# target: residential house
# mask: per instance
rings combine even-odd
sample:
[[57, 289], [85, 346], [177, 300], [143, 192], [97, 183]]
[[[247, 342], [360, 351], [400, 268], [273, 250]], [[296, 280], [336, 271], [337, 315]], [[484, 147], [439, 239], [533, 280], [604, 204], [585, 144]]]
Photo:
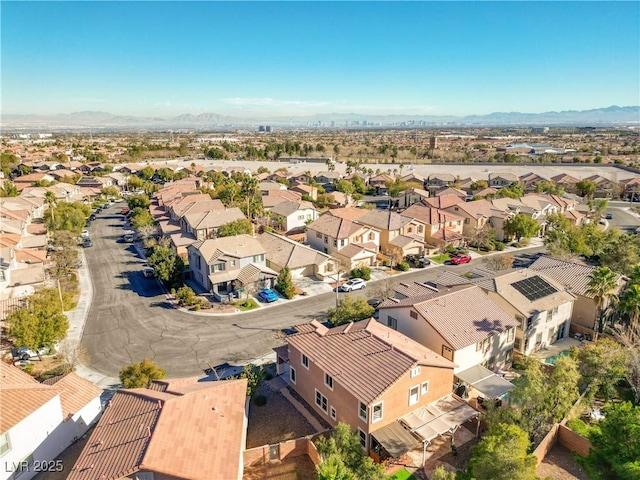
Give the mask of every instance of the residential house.
[[476, 285], [463, 285], [439, 289], [424, 284], [400, 285], [401, 299], [388, 299], [379, 306], [379, 321], [457, 364], [454, 372], [460, 372], [479, 365], [493, 371], [510, 365], [516, 336], [516, 328], [519, 324], [515, 317], [490, 298]]
[[243, 475], [243, 456], [246, 445], [248, 399], [246, 395], [247, 383], [246, 379], [217, 381], [200, 381], [193, 379], [154, 381], [148, 389], [142, 388], [118, 390], [110, 401], [100, 421], [95, 428], [67, 478], [73, 480], [118, 479], [158, 480], [181, 479], [204, 480], [217, 479], [240, 480]]
[[63, 181], [73, 179], [74, 176], [78, 176], [79, 174], [78, 172], [70, 171], [72, 170], [62, 169], [57, 169], [59, 170], [54, 170], [47, 173], [57, 181]]
[[544, 182], [548, 182], [547, 179], [533, 172], [528, 173], [523, 175], [519, 177], [519, 183], [522, 184], [526, 191], [534, 191], [539, 183]]
[[121, 188], [125, 187], [128, 183], [128, 176], [121, 172], [113, 172], [106, 175], [104, 176], [111, 179], [112, 181], [112, 185], [117, 187], [121, 189]]
[[[545, 255], [539, 257], [527, 268], [532, 271], [541, 273], [550, 278], [563, 287], [575, 297], [571, 318], [572, 327], [580, 333], [592, 333], [597, 325], [599, 318], [599, 310], [593, 295], [588, 294], [589, 282], [592, 274], [596, 268], [592, 266], [554, 258]], [[612, 313], [608, 310], [613, 306], [609, 300], [605, 299], [603, 306], [605, 317]], [[617, 280], [618, 286], [612, 293], [616, 294], [620, 292], [624, 282], [623, 278], [618, 276]]]
[[287, 171], [278, 170], [266, 176], [265, 181], [274, 182], [282, 182], [284, 183], [287, 179], [288, 175], [289, 175]]
[[416, 172], [411, 172], [401, 177], [401, 181], [408, 183], [415, 183], [420, 185], [424, 185], [426, 178]]
[[266, 266], [266, 250], [256, 238], [245, 234], [206, 240], [199, 240], [187, 247], [191, 277], [219, 300], [224, 301], [229, 301], [233, 293], [243, 289], [247, 293], [252, 293], [262, 288], [272, 288], [278, 273]]
[[269, 191], [268, 195], [263, 195], [261, 199], [262, 201], [265, 212], [268, 212], [272, 208], [279, 203], [286, 201], [290, 201], [297, 202], [302, 199], [302, 195], [299, 191], [293, 190], [285, 190]]
[[318, 213], [311, 202], [303, 201], [296, 202], [288, 201], [284, 201], [274, 206], [269, 212], [274, 226], [288, 233], [296, 233], [304, 231], [305, 226], [318, 218]]
[[498, 193], [497, 189], [491, 187], [487, 187], [487, 188], [477, 191], [473, 192], [473, 200], [485, 198], [490, 198], [494, 196]]
[[500, 188], [506, 187], [510, 185], [519, 181], [518, 177], [514, 174], [510, 173], [506, 173], [492, 174], [490, 172], [488, 180], [489, 187]]
[[625, 198], [631, 202], [640, 200], [640, 177], [634, 177], [625, 179], [620, 182], [623, 186], [624, 190], [623, 194]]
[[407, 435], [410, 439], [409, 450], [420, 442], [400, 426], [398, 420], [450, 394], [452, 389], [454, 363], [397, 332], [371, 319], [329, 328], [316, 321], [295, 327], [297, 332], [286, 338], [287, 344], [276, 349], [278, 374], [288, 371], [288, 384], [301, 397], [332, 427], [343, 421], [358, 435], [362, 446], [367, 452], [381, 453], [381, 448], [395, 450], [387, 440], [388, 429], [398, 429], [400, 437]]
[[432, 174], [427, 176], [426, 186], [429, 190], [436, 189], [442, 187], [448, 187], [456, 182], [456, 177], [451, 174], [441, 173], [439, 174]]
[[314, 276], [322, 280], [336, 274], [338, 267], [335, 260], [328, 255], [286, 237], [270, 232], [266, 232], [256, 236], [266, 252], [266, 266], [279, 273], [284, 267], [288, 267], [293, 278], [308, 277]]
[[597, 174], [586, 178], [585, 180], [590, 180], [596, 184], [596, 189], [595, 196], [600, 197], [611, 197], [615, 191], [617, 187], [617, 183], [607, 178]]
[[288, 180], [293, 185], [308, 185], [313, 178], [310, 172], [298, 172], [293, 174], [289, 175]]
[[505, 241], [504, 223], [506, 219], [513, 215], [513, 212], [495, 207], [488, 201], [483, 199], [475, 201], [459, 203], [446, 208], [444, 210], [464, 218], [463, 228], [462, 232], [466, 239], [472, 239], [487, 225], [494, 229], [497, 241]]
[[220, 227], [228, 223], [244, 219], [246, 218], [243, 212], [237, 207], [231, 207], [233, 208], [211, 209], [207, 211], [186, 213], [180, 219], [181, 230], [186, 233], [194, 236], [196, 240], [200, 240], [209, 239], [217, 237]]
[[449, 187], [444, 187], [439, 189], [435, 192], [435, 196], [437, 197], [450, 196], [454, 196], [459, 198], [464, 201], [468, 195], [466, 191], [460, 189]]
[[[78, 438], [82, 436], [98, 418], [101, 412], [100, 397], [102, 390], [73, 373], [51, 379], [41, 384], [28, 374], [18, 368], [0, 361], [0, 403], [2, 410], [0, 417], [0, 452], [3, 466], [0, 470], [0, 479], [5, 480], [18, 478], [28, 480], [34, 477], [43, 465], [52, 465], [51, 471], [56, 468], [55, 459]], [[60, 465], [63, 469], [71, 466]]]
[[417, 188], [409, 188], [400, 192], [398, 200], [398, 204], [399, 208], [406, 208], [416, 203], [423, 201], [430, 196], [428, 191]]
[[380, 233], [378, 229], [355, 222], [356, 217], [348, 218], [339, 217], [328, 212], [307, 226], [307, 242], [312, 248], [330, 255], [346, 265], [351, 269], [361, 266], [370, 266], [375, 264], [380, 242]]
[[96, 177], [86, 176], [79, 179], [76, 185], [80, 187], [85, 187], [97, 189], [100, 189], [113, 186], [114, 184], [114, 180], [108, 177]]
[[270, 192], [282, 190], [288, 190], [285, 184], [269, 181], [262, 181], [264, 182], [259, 182], [258, 187], [262, 195], [266, 195], [270, 193]]
[[566, 192], [571, 193], [577, 193], [577, 189], [576, 185], [580, 180], [577, 178], [564, 173], [551, 177], [551, 180], [557, 185], [563, 187]]
[[317, 174], [314, 178], [316, 182], [321, 185], [330, 185], [342, 178], [341, 174], [335, 171], [322, 171]]
[[[440, 209], [444, 209], [453, 205], [464, 203], [465, 198], [458, 195], [449, 194], [440, 195], [432, 196], [423, 200], [423, 202], [425, 205]], [[453, 190], [448, 188], [447, 188], [447, 190]]]
[[13, 182], [17, 190], [21, 192], [26, 188], [31, 186], [37, 182], [54, 182], [55, 178], [48, 173], [32, 173], [20, 176], [13, 179]]
[[463, 230], [464, 218], [452, 213], [420, 203], [416, 203], [402, 212], [402, 216], [412, 218], [426, 225], [424, 242], [440, 247], [445, 247], [448, 245], [460, 245], [463, 241]]
[[306, 195], [314, 201], [317, 200], [318, 194], [318, 187], [304, 184], [298, 184], [293, 186], [290, 190], [296, 192], [300, 193], [302, 195]]
[[520, 270], [496, 276], [491, 282], [485, 282], [480, 284], [490, 297], [505, 310], [514, 316], [520, 325], [517, 330], [514, 348], [521, 353], [527, 355], [537, 350], [544, 348], [569, 335], [570, 325], [575, 297], [562, 286], [547, 276], [539, 272], [527, 269]]
[[387, 195], [387, 183], [392, 183], [396, 180], [393, 176], [386, 174], [380, 174], [375, 176], [374, 176], [369, 179], [369, 185], [375, 188], [377, 195]]

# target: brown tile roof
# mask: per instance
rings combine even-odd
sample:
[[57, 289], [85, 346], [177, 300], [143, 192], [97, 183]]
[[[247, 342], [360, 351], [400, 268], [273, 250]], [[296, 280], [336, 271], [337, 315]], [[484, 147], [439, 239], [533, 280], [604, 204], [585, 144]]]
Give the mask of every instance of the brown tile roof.
[[0, 233], [0, 247], [16, 247], [20, 242], [22, 237], [18, 234], [10, 233]]
[[60, 378], [54, 384], [61, 393], [61, 401], [63, 413], [63, 418], [67, 418], [68, 416], [80, 411], [83, 407], [102, 394], [102, 390], [90, 382], [80, 377], [76, 374], [72, 372]]
[[[456, 196], [463, 199], [466, 198], [467, 194], [465, 191], [455, 188], [449, 187], [447, 187], [443, 189], [436, 192], [436, 196], [438, 197], [442, 196], [451, 195]], [[442, 208], [444, 207], [439, 207]]]
[[277, 191], [271, 191], [266, 195], [262, 195], [262, 200], [264, 208], [272, 208], [279, 203], [287, 200], [292, 201], [297, 201], [301, 200], [302, 196], [300, 192], [289, 190], [279, 190]]
[[234, 479], [239, 476], [243, 448], [246, 392], [246, 379], [197, 383], [194, 390], [187, 385], [176, 388], [176, 394], [145, 389], [119, 390], [112, 399], [69, 475], [68, 480], [114, 480], [142, 471], [150, 471], [174, 477], [193, 480]]
[[0, 361], [0, 388], [8, 388], [18, 386], [40, 385], [38, 381], [29, 374], [14, 366]]
[[[592, 266], [558, 259], [544, 255], [536, 259], [527, 269], [537, 272], [540, 272], [554, 280], [568, 290], [575, 294], [593, 298], [586, 293], [590, 279], [590, 276], [596, 268]], [[620, 285], [622, 281], [622, 277], [618, 276], [617, 280]]]
[[272, 213], [286, 217], [297, 211], [301, 210], [310, 209], [315, 209], [312, 203], [303, 200], [297, 201], [287, 201], [289, 200], [278, 203], [271, 210]]
[[458, 194], [456, 195], [448, 193], [444, 193], [444, 194], [426, 198], [422, 198], [422, 203], [427, 206], [443, 209], [457, 204], [463, 203], [466, 196], [466, 192], [463, 198]]
[[[325, 213], [313, 222], [306, 226], [308, 231], [310, 230], [321, 233], [337, 239], [347, 238], [352, 232], [355, 224], [350, 220], [335, 216], [330, 213]], [[355, 227], [359, 227], [359, 225], [355, 225]]]
[[17, 250], [16, 251], [16, 259], [18, 262], [31, 263], [48, 263], [47, 254], [46, 250], [39, 250], [26, 248]]
[[[461, 217], [446, 211], [419, 203], [412, 205], [402, 212], [402, 215], [410, 218], [414, 218], [423, 222], [429, 225], [436, 225], [451, 221], [460, 221], [464, 219]], [[434, 198], [444, 198], [442, 197], [431, 197]], [[427, 201], [431, 199], [423, 199]]]
[[411, 297], [398, 301], [393, 304], [383, 304], [378, 308], [396, 308], [400, 307], [413, 308], [421, 316], [456, 350], [469, 346], [505, 330], [517, 327], [520, 323], [485, 294], [478, 286], [465, 286], [441, 292], [437, 296], [430, 292], [425, 296]]
[[295, 269], [305, 267], [309, 265], [319, 265], [331, 259], [329, 255], [322, 253], [300, 243], [274, 233], [266, 232], [257, 237], [265, 250], [267, 260], [280, 267], [288, 266], [291, 269]]
[[563, 173], [558, 175], [551, 177], [551, 180], [559, 184], [575, 184], [579, 182], [579, 179], [570, 175]]
[[0, 388], [0, 405], [2, 405], [2, 415], [0, 415], [0, 433], [6, 432], [21, 422], [44, 405], [60, 395], [60, 391], [56, 388], [38, 384], [34, 385], [23, 385], [11, 387], [4, 387]]
[[395, 231], [400, 229], [412, 221], [411, 219], [394, 212], [382, 210], [373, 210], [367, 211], [365, 210], [366, 213], [358, 218], [356, 222], [363, 224], [382, 230]]
[[363, 402], [370, 403], [392, 386], [399, 378], [416, 365], [432, 366], [438, 368], [454, 368], [454, 364], [414, 341], [372, 319], [356, 322], [329, 329], [315, 321], [311, 323], [313, 330], [296, 328], [299, 332], [286, 338], [289, 344], [306, 355], [312, 362], [331, 375], [335, 381]]
[[199, 240], [192, 244], [192, 248], [196, 248], [208, 264], [223, 256], [227, 256], [235, 258], [243, 258], [266, 253], [260, 242], [254, 237], [244, 234], [241, 235], [204, 240]]
[[234, 207], [221, 210], [209, 210], [204, 212], [192, 213], [187, 214], [183, 217], [193, 230], [212, 228], [216, 228], [228, 223], [246, 218], [242, 211], [237, 207]]

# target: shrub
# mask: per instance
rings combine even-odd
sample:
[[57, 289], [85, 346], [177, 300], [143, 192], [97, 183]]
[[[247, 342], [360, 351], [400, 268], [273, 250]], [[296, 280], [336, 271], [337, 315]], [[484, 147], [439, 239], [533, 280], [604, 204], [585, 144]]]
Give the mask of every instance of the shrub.
[[567, 421], [567, 427], [579, 434], [585, 437], [587, 437], [589, 433], [590, 428], [584, 421], [579, 418], [575, 418]]
[[410, 265], [406, 262], [402, 261], [397, 264], [397, 269], [401, 271], [407, 271], [410, 269]]
[[445, 251], [450, 254], [456, 254], [457, 252], [456, 248], [452, 245], [447, 245]]
[[289, 268], [285, 266], [280, 272], [277, 278], [276, 282], [275, 289], [282, 294], [285, 298], [290, 299], [295, 296], [295, 288]]
[[371, 276], [371, 270], [368, 266], [364, 266], [360, 268], [356, 268], [351, 271], [351, 277], [354, 278], [361, 278], [367, 281], [370, 280]]
[[502, 242], [496, 241], [498, 242], [495, 242], [494, 248], [499, 251], [503, 251], [505, 248], [505, 244]]
[[386, 267], [392, 266], [391, 265], [391, 261], [387, 259], [385, 259], [384, 261], [383, 259], [382, 265]]

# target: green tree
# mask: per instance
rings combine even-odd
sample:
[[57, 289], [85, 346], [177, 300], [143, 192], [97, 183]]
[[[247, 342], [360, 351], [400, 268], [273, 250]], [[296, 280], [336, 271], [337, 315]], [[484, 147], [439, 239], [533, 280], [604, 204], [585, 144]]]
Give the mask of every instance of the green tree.
[[54, 210], [57, 204], [57, 198], [54, 192], [52, 191], [47, 191], [44, 198], [44, 202], [47, 206], [50, 211], [51, 209], [51, 215], [52, 221], [55, 225], [55, 214]]
[[104, 187], [100, 192], [102, 196], [109, 198], [110, 197], [119, 197], [120, 192], [118, 188], [114, 186]]
[[530, 443], [526, 433], [516, 425], [498, 424], [491, 427], [483, 439], [474, 447], [472, 456], [468, 467], [473, 478], [480, 480], [534, 480], [538, 478], [535, 473], [537, 462], [536, 457], [528, 452]]
[[582, 382], [585, 387], [590, 384], [594, 395], [597, 391], [608, 400], [614, 393], [616, 384], [625, 377], [627, 370], [628, 353], [624, 347], [618, 343], [607, 338], [601, 338], [594, 342], [591, 342], [571, 354], [578, 358], [580, 374], [582, 378]]
[[341, 458], [337, 455], [332, 455], [323, 460], [320, 464], [316, 466], [317, 480], [355, 480], [356, 478], [354, 474], [346, 466]]
[[14, 197], [19, 196], [20, 193], [14, 183], [7, 181], [5, 181], [0, 188], [0, 197]]
[[134, 175], [131, 175], [127, 177], [127, 183], [128, 187], [130, 190], [134, 190], [142, 188], [144, 186], [145, 182], [144, 180]]
[[235, 236], [243, 234], [252, 235], [253, 233], [253, 226], [251, 222], [247, 219], [240, 219], [225, 224], [220, 227], [218, 231], [218, 237], [222, 237]]
[[53, 231], [64, 230], [80, 234], [85, 225], [86, 219], [91, 213], [90, 207], [80, 202], [61, 202], [55, 207], [47, 210], [44, 215], [45, 223], [48, 229]]
[[589, 435], [593, 448], [587, 458], [588, 462], [601, 468], [604, 474], [604, 478], [614, 478], [618, 480], [637, 480], [640, 476], [640, 406], [634, 406], [629, 402], [617, 403], [606, 405], [603, 410], [605, 417], [599, 424], [599, 428], [592, 430]]
[[130, 223], [134, 228], [139, 229], [148, 226], [153, 225], [155, 222], [152, 216], [148, 210], [138, 207], [133, 209], [130, 216]]
[[546, 193], [556, 195], [564, 195], [564, 189], [561, 185], [557, 185], [551, 181], [541, 181], [536, 185], [535, 192], [538, 193]]
[[276, 282], [275, 289], [281, 293], [285, 298], [290, 299], [295, 296], [295, 289], [289, 267], [285, 266], [279, 273], [278, 277]]
[[536, 220], [525, 214], [520, 213], [508, 218], [504, 223], [504, 230], [507, 235], [514, 236], [516, 237], [518, 242], [520, 242], [522, 238], [530, 238], [536, 235], [539, 229], [539, 225]]
[[135, 363], [122, 368], [119, 374], [120, 380], [125, 388], [129, 389], [136, 388], [148, 388], [151, 384], [153, 380], [157, 380], [165, 378], [166, 370], [155, 365], [155, 363], [148, 359], [144, 359], [139, 363]]
[[640, 264], [640, 237], [632, 234], [623, 234], [617, 229], [611, 229], [601, 234], [600, 241], [602, 242], [599, 253], [599, 258], [601, 263], [608, 266], [615, 271], [624, 274], [630, 273], [635, 266]]
[[139, 195], [134, 195], [130, 197], [127, 201], [128, 207], [132, 210], [137, 208], [148, 209], [151, 203], [149, 197], [143, 193]]
[[175, 299], [181, 307], [190, 307], [200, 304], [200, 299], [190, 287], [185, 285], [175, 291], [174, 297]]
[[177, 256], [169, 246], [159, 244], [154, 247], [151, 255], [149, 256], [148, 261], [149, 265], [154, 269], [154, 273], [157, 278], [168, 283], [179, 283], [181, 279], [182, 273], [184, 266], [181, 258]]
[[24, 346], [35, 351], [42, 347], [50, 347], [65, 338], [69, 326], [67, 318], [64, 314], [57, 289], [45, 289], [33, 294], [28, 300], [26, 306], [10, 313], [6, 320], [9, 330], [9, 336], [13, 338], [15, 345]]
[[247, 396], [252, 397], [258, 389], [267, 376], [267, 373], [263, 365], [258, 366], [253, 364], [249, 364], [244, 366], [243, 370], [238, 377], [247, 379]]
[[456, 480], [456, 473], [445, 470], [443, 466], [438, 466], [433, 472], [429, 478], [429, 480]]
[[145, 180], [149, 180], [154, 176], [155, 172], [155, 171], [151, 166], [147, 166], [138, 172], [137, 174], [141, 179]]
[[629, 319], [629, 328], [630, 336], [633, 342], [640, 340], [640, 329], [639, 325], [640, 319], [640, 284], [632, 284], [627, 286], [620, 302], [620, 310], [628, 315]]
[[591, 180], [583, 179], [576, 183], [576, 187], [579, 193], [582, 197], [592, 198], [597, 188], [596, 183]]
[[470, 187], [472, 191], [479, 191], [488, 188], [488, 182], [485, 180], [479, 180], [473, 182]]
[[[372, 458], [366, 455], [360, 443], [359, 435], [352, 433], [347, 423], [339, 422], [333, 430], [329, 438], [321, 437], [316, 440], [315, 444], [323, 462], [318, 467], [318, 471], [326, 475], [333, 473], [343, 476], [325, 476], [322, 478], [333, 479], [337, 478], [359, 480], [382, 480], [387, 479], [383, 465], [374, 463]], [[324, 462], [329, 462], [332, 466], [323, 467]]]
[[350, 322], [355, 322], [369, 318], [374, 314], [375, 309], [367, 303], [367, 299], [363, 297], [359, 297], [355, 298], [350, 295], [346, 295], [346, 297], [341, 301], [337, 307], [328, 310], [328, 318], [335, 326]]
[[599, 332], [602, 332], [605, 307], [611, 303], [615, 303], [618, 298], [614, 291], [618, 286], [617, 276], [609, 267], [601, 266], [591, 272], [585, 293], [593, 298], [596, 304], [597, 310], [596, 317], [594, 320], [594, 328], [596, 339]]
[[224, 152], [221, 148], [213, 147], [206, 151], [206, 156], [213, 159], [223, 159], [225, 156]]

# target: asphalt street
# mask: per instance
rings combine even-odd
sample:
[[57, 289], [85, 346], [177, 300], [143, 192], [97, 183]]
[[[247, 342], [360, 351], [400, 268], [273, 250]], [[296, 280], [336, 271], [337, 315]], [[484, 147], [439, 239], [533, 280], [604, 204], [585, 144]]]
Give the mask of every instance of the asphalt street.
[[[169, 377], [200, 375], [207, 368], [227, 362], [232, 365], [242, 364], [269, 353], [272, 348], [283, 343], [282, 329], [317, 319], [324, 319], [326, 310], [335, 305], [335, 293], [328, 293], [292, 301], [280, 300], [278, 304], [242, 314], [213, 316], [187, 313], [174, 308], [167, 300], [159, 283], [142, 275], [143, 260], [139, 257], [133, 245], [119, 242], [123, 232], [123, 217], [118, 213], [123, 204], [117, 204], [98, 216], [89, 229], [94, 246], [85, 250], [87, 264], [93, 284], [94, 296], [85, 326], [82, 340], [89, 354], [88, 366], [101, 373], [116, 377], [123, 366], [148, 358], [166, 369]], [[469, 265], [439, 267], [416, 271], [396, 277], [397, 282], [434, 280], [441, 267], [465, 272], [482, 261], [477, 260]], [[355, 294], [375, 297], [375, 285], [371, 281], [365, 290]], [[527, 254], [539, 252], [540, 248], [526, 250]]]
[[607, 209], [607, 213], [611, 213], [613, 215], [613, 219], [608, 220], [609, 224], [618, 228], [623, 231], [634, 233], [640, 225], [640, 218], [628, 209], [632, 206], [636, 207], [640, 206], [637, 202], [632, 204], [628, 202], [619, 202], [609, 202], [609, 205]]

